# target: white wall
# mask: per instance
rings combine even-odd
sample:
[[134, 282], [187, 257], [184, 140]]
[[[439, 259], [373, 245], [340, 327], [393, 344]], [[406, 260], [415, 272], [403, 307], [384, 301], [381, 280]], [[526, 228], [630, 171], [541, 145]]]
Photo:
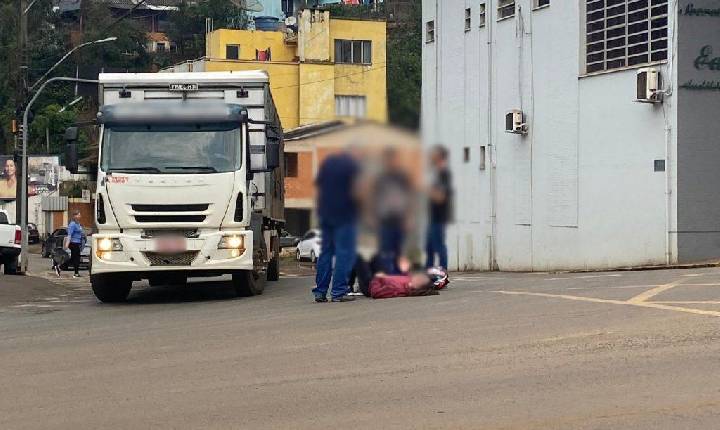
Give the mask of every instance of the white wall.
[[[532, 0], [519, 0], [517, 17], [495, 22], [496, 1], [487, 1], [487, 24], [483, 29], [476, 26], [479, 1], [423, 1], [424, 21], [436, 19], [436, 43], [423, 45], [423, 134], [425, 144], [443, 143], [450, 148], [457, 196], [457, 223], [450, 231], [449, 240], [451, 268], [470, 269], [491, 269], [489, 239], [492, 234], [492, 179], [495, 175], [495, 259], [500, 270], [595, 269], [622, 266], [663, 263], [678, 256], [672, 241], [668, 243], [668, 231], [674, 231], [674, 194], [666, 194], [668, 183], [673, 189], [675, 101], [671, 95], [662, 106], [634, 103], [636, 70], [621, 71], [595, 76], [580, 77], [581, 44], [580, 3], [554, 0], [549, 8], [532, 10]], [[527, 137], [504, 133], [504, 114], [515, 107], [526, 112], [529, 131]], [[478, 170], [478, 155], [481, 145], [494, 145], [495, 170]], [[669, 142], [669, 172], [654, 172], [654, 159], [664, 159]], [[465, 33], [463, 23], [466, 6], [473, 9], [472, 31]], [[463, 147], [471, 147], [471, 163], [463, 163]], [[492, 63], [492, 80], [488, 87], [488, 65]], [[486, 41], [492, 35], [491, 55]], [[488, 110], [488, 94], [493, 96]], [[667, 65], [660, 68], [667, 75]]]

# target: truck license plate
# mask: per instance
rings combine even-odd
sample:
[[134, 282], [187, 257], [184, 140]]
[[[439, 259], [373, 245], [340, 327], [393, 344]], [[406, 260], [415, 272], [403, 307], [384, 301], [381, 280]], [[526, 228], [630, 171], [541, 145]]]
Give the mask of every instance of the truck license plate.
[[173, 253], [184, 252], [187, 248], [186, 239], [181, 237], [164, 237], [155, 239], [155, 248], [156, 252], [167, 253]]

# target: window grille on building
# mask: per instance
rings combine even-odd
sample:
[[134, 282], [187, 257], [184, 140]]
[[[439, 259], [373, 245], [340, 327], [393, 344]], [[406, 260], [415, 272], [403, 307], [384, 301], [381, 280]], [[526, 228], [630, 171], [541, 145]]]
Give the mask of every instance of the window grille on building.
[[515, 0], [499, 0], [497, 8], [498, 16], [498, 20], [499, 20], [515, 16]]
[[484, 27], [486, 22], [486, 7], [485, 3], [481, 3], [479, 6], [479, 27]]
[[365, 96], [359, 96], [339, 95], [335, 97], [336, 115], [340, 117], [346, 117], [365, 118], [367, 114], [367, 104]]
[[586, 12], [585, 16], [586, 38], [585, 72], [589, 73], [612, 70], [666, 60], [668, 52], [668, 0], [586, 0]]
[[226, 59], [230, 59], [235, 60], [239, 59], [240, 47], [240, 45], [226, 45]]
[[471, 8], [466, 8], [465, 11], [465, 31], [468, 32], [471, 30], [472, 15], [472, 11]]
[[430, 43], [434, 42], [435, 38], [435, 22], [433, 21], [428, 21], [426, 24], [426, 43]]
[[537, 8], [548, 6], [550, 5], [550, 0], [534, 0], [534, 7]]
[[358, 64], [372, 64], [372, 41], [352, 40], [347, 40], [335, 39], [335, 63]]

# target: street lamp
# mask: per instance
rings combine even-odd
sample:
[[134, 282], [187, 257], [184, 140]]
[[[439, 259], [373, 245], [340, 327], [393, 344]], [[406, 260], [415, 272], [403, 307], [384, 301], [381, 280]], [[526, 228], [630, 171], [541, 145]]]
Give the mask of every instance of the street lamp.
[[56, 68], [68, 57], [74, 52], [79, 49], [86, 46], [91, 45], [104, 43], [113, 41], [117, 40], [117, 37], [114, 36], [106, 38], [88, 42], [86, 42], [76, 46], [69, 51], [57, 62], [41, 77], [30, 88], [29, 86], [29, 91], [31, 91], [39, 84]]
[[58, 81], [74, 82], [81, 83], [89, 83], [98, 84], [97, 80], [82, 79], [67, 77], [55, 77], [49, 79], [42, 84], [26, 106], [23, 115], [23, 124], [22, 161], [21, 190], [19, 198], [20, 203], [21, 245], [21, 252], [20, 261], [22, 273], [26, 273], [28, 264], [28, 238], [27, 234], [28, 188], [28, 177], [27, 173], [28, 163], [27, 151], [28, 145], [28, 115], [32, 106], [37, 99], [48, 84]]

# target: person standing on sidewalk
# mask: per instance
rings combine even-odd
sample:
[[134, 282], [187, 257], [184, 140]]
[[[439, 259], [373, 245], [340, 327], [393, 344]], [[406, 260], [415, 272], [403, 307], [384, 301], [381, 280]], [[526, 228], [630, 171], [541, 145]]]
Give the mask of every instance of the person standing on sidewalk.
[[348, 296], [348, 281], [356, 259], [356, 223], [358, 216], [358, 205], [356, 195], [357, 184], [360, 168], [358, 162], [359, 157], [355, 149], [350, 149], [341, 153], [332, 155], [325, 159], [320, 168], [316, 180], [316, 184], [318, 196], [317, 207], [322, 239], [320, 256], [317, 262], [316, 285], [313, 291], [316, 302], [328, 302], [327, 294], [332, 280], [331, 301], [336, 302], [343, 302], [355, 300]]
[[74, 278], [80, 277], [79, 270], [81, 254], [81, 251], [84, 245], [84, 234], [83, 229], [80, 223], [81, 218], [81, 214], [79, 210], [74, 210], [72, 213], [72, 221], [68, 224], [67, 235], [65, 239], [65, 249], [69, 249], [71, 253], [70, 266], [72, 266], [74, 270]]
[[426, 242], [426, 269], [435, 266], [436, 256], [439, 261], [439, 265], [443, 270], [447, 270], [448, 260], [445, 232], [446, 226], [450, 221], [451, 217], [452, 185], [450, 172], [448, 166], [448, 152], [446, 148], [438, 145], [431, 150], [430, 159], [433, 177], [429, 193], [429, 223]]

